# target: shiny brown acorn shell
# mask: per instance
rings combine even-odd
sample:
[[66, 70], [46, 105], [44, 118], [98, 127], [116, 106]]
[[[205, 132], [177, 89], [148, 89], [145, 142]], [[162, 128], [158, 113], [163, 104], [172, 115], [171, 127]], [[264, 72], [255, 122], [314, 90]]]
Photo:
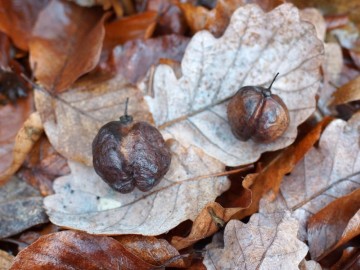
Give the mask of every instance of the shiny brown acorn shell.
[[245, 86], [240, 89], [231, 100], [228, 105], [227, 112], [230, 126], [233, 133], [238, 139], [245, 141], [251, 138], [256, 141], [261, 142], [271, 142], [277, 139], [285, 132], [289, 125], [289, 115], [288, 110], [285, 104], [279, 96], [271, 93], [269, 87], [268, 89], [258, 86]]
[[92, 144], [93, 162], [94, 168], [97, 174], [109, 185], [114, 189], [122, 193], [129, 193], [136, 187], [140, 190], [145, 192], [157, 185], [169, 169], [171, 161], [171, 154], [167, 147], [161, 134], [155, 127], [146, 122], [133, 122], [131, 116], [127, 116], [119, 121], [110, 122], [101, 127]]

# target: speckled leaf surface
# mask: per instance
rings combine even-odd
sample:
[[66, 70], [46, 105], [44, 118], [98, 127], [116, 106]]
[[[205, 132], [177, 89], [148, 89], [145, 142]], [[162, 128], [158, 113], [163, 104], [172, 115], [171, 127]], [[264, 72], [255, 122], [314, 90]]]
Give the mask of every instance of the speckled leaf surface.
[[227, 224], [224, 233], [224, 245], [222, 249], [220, 245], [213, 242], [208, 248], [204, 261], [207, 269], [268, 269], [285, 269], [283, 270], [298, 269], [300, 263], [306, 255], [308, 250], [306, 245], [297, 239], [297, 233], [299, 226], [295, 218], [291, 217], [290, 211], [284, 211], [270, 212], [260, 210], [260, 213], [252, 215], [249, 222], [245, 224], [240, 221], [232, 220]]
[[46, 210], [52, 222], [58, 225], [97, 234], [131, 234], [158, 235], [166, 232], [187, 219], [194, 220], [206, 204], [212, 201], [229, 187], [229, 180], [225, 177], [213, 177], [208, 175], [224, 171], [224, 165], [215, 159], [205, 155], [201, 150], [194, 147], [185, 148], [176, 142], [169, 142], [172, 153], [172, 162], [169, 170], [158, 186], [154, 187], [151, 191], [143, 193], [137, 189], [128, 194], [122, 194], [115, 191], [99, 178], [91, 167], [87, 167], [78, 163], [69, 162], [72, 174], [57, 179], [54, 184], [56, 194], [46, 197], [44, 202]]
[[[201, 31], [194, 36], [188, 46], [181, 64], [182, 68], [182, 76], [178, 79], [173, 71], [169, 66], [161, 65], [156, 68], [153, 80], [152, 89], [142, 89], [149, 95], [145, 97], [156, 123], [166, 137], [174, 137], [185, 146], [194, 145], [202, 149], [209, 155], [214, 157], [229, 166], [235, 166], [253, 162], [264, 152], [283, 148], [291, 144], [295, 139], [297, 132], [297, 126], [307, 119], [315, 109], [315, 96], [320, 83], [320, 66], [322, 62], [323, 44], [316, 36], [316, 32], [314, 26], [307, 22], [301, 20], [297, 8], [289, 4], [284, 4], [266, 14], [257, 5], [247, 5], [236, 10], [232, 16], [230, 24], [222, 37], [216, 39], [208, 31]], [[226, 107], [229, 99], [243, 86], [248, 85], [268, 86], [277, 72], [281, 73], [273, 86], [272, 91], [280, 96], [289, 109], [290, 119], [290, 126], [283, 136], [271, 143], [262, 144], [256, 143], [251, 140], [244, 142], [237, 140], [232, 134], [227, 119]]]

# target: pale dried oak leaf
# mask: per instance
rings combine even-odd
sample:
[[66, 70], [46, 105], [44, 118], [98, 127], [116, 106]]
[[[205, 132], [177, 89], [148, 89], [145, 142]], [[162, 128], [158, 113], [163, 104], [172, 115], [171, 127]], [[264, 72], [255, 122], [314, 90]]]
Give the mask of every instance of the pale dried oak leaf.
[[45, 198], [44, 204], [51, 221], [55, 224], [96, 234], [131, 234], [158, 235], [166, 232], [176, 226], [181, 222], [189, 219], [194, 220], [208, 202], [212, 201], [229, 187], [229, 180], [225, 177], [205, 176], [211, 174], [225, 171], [224, 165], [218, 161], [204, 154], [201, 150], [194, 147], [185, 148], [172, 140], [170, 147], [172, 154], [172, 162], [169, 170], [160, 183], [150, 191], [144, 193], [136, 189], [128, 194], [121, 194], [110, 188], [94, 171], [92, 167], [87, 167], [75, 162], [68, 162], [72, 172], [70, 175], [58, 178], [54, 184], [55, 194]]
[[110, 79], [100, 79], [91, 77], [79, 82], [71, 89], [67, 92], [58, 94], [58, 98], [54, 98], [40, 91], [36, 91], [35, 96], [36, 107], [40, 114], [44, 127], [46, 135], [53, 146], [58, 152], [68, 159], [77, 161], [92, 167], [92, 142], [101, 126], [110, 121], [118, 120], [120, 116], [124, 114], [126, 97], [130, 99], [128, 111], [134, 117], [135, 121], [153, 121], [150, 114], [139, 90], [135, 88], [128, 86], [122, 77], [117, 77]]
[[[315, 95], [320, 83], [320, 77], [319, 68], [322, 62], [323, 44], [316, 36], [314, 26], [300, 19], [298, 9], [290, 4], [284, 4], [266, 14], [257, 5], [247, 5], [236, 10], [232, 16], [230, 24], [222, 37], [216, 39], [207, 31], [198, 32], [192, 39], [187, 48], [182, 63], [182, 77], [177, 79], [173, 70], [168, 65], [159, 65], [155, 71], [153, 81], [153, 89], [143, 89], [149, 96], [145, 97], [156, 123], [166, 137], [173, 137], [186, 146], [191, 144], [203, 149], [207, 154], [214, 157], [229, 166], [234, 166], [254, 162], [264, 152], [284, 148], [293, 142], [297, 133], [297, 126], [310, 116], [315, 108]], [[256, 143], [251, 140], [245, 142], [237, 140], [231, 132], [227, 119], [226, 108], [228, 99], [236, 93], [244, 85], [259, 85], [267, 87], [277, 72], [281, 73], [273, 86], [272, 91], [281, 97], [289, 109], [290, 119], [290, 125], [287, 131], [278, 139], [274, 142], [264, 144]]]
[[308, 249], [304, 243], [297, 239], [298, 224], [296, 219], [292, 218], [289, 211], [282, 211], [275, 213], [267, 213], [262, 212], [252, 215], [249, 223], [245, 224], [240, 221], [232, 220], [227, 224], [224, 234], [224, 248], [210, 248], [205, 255], [204, 263], [208, 269], [268, 269], [298, 269], [300, 263], [304, 258], [307, 253]]
[[308, 219], [316, 213], [334, 200], [352, 192], [360, 187], [360, 147], [359, 143], [360, 139], [360, 113], [356, 113], [348, 122], [339, 119], [332, 122], [325, 129], [320, 139], [318, 147], [313, 147], [297, 165], [292, 172], [291, 175], [285, 176], [280, 187], [280, 195], [276, 200], [282, 200], [287, 209], [294, 211], [294, 216], [300, 221], [300, 233], [301, 239], [306, 240], [307, 236], [306, 230]]

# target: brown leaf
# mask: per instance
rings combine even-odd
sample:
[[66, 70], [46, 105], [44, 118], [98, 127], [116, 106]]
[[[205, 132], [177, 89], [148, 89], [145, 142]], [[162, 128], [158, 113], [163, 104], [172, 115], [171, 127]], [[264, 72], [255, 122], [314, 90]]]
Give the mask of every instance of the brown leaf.
[[206, 205], [229, 188], [229, 181], [225, 176], [224, 165], [218, 161], [204, 154], [202, 150], [192, 146], [185, 148], [173, 139], [167, 142], [172, 155], [171, 164], [169, 170], [160, 183], [148, 192], [142, 192], [137, 189], [127, 194], [122, 194], [112, 189], [97, 175], [92, 167], [87, 167], [75, 162], [69, 162], [72, 173], [57, 179], [54, 184], [56, 194], [46, 197], [44, 204], [51, 221], [57, 225], [98, 234], [115, 235], [126, 234], [158, 235], [168, 231], [187, 219], [194, 220]]
[[152, 65], [157, 65], [161, 58], [165, 58], [172, 59], [176, 61], [181, 61], [183, 55], [186, 47], [189, 41], [189, 38], [178, 35], [169, 35], [167, 36], [162, 36], [157, 38], [153, 38], [145, 40], [136, 40], [127, 42], [120, 50], [114, 49], [112, 59], [118, 72], [124, 75], [130, 82], [134, 84], [143, 78]]
[[186, 21], [193, 33], [197, 32], [204, 29], [208, 30], [216, 37], [220, 37], [224, 32], [229, 23], [231, 15], [237, 8], [246, 4], [253, 3], [259, 4], [265, 11], [269, 11], [279, 5], [285, 1], [279, 0], [269, 0], [265, 1], [255, 0], [218, 0], [215, 9], [209, 10], [201, 6], [195, 6], [189, 3], [179, 3], [179, 6], [182, 10], [185, 16]]
[[[318, 140], [323, 129], [328, 125], [331, 120], [330, 118], [326, 118], [314, 128], [300, 141], [289, 147], [283, 151], [259, 173], [248, 175], [244, 180], [244, 185], [248, 185], [252, 193], [252, 202], [249, 208], [241, 210], [236, 214], [236, 218], [241, 219], [256, 212], [258, 209], [261, 198], [270, 191], [273, 191], [275, 195], [277, 194], [284, 175], [292, 171], [295, 166], [304, 156]], [[254, 183], [250, 185], [246, 183], [249, 182]]]
[[163, 265], [167, 267], [171, 267], [184, 268], [190, 264], [179, 254], [179, 252], [164, 239], [158, 239], [154, 237], [149, 236], [135, 235], [124, 235], [115, 237], [125, 248], [133, 254], [150, 264], [159, 266]]
[[326, 23], [326, 27], [328, 31], [346, 26], [349, 22], [349, 18], [347, 14], [337, 14], [333, 15], [330, 15], [324, 16]]
[[331, 105], [336, 105], [348, 103], [352, 101], [360, 100], [360, 76], [358, 76], [358, 77], [354, 79], [337, 89], [335, 93], [333, 95], [333, 99], [331, 103]]
[[49, 4], [40, 14], [32, 32], [32, 36], [29, 44], [31, 65], [34, 69], [35, 76], [41, 85], [51, 92], [61, 92], [65, 90], [77, 79], [82, 75], [93, 69], [99, 61], [100, 54], [105, 31], [104, 32], [103, 22], [106, 17], [100, 9], [94, 8], [83, 8], [67, 1], [56, 0], [52, 0]]
[[7, 184], [0, 188], [0, 238], [7, 237], [18, 233], [35, 225], [44, 223], [48, 221], [48, 218], [43, 208], [43, 199], [40, 195], [39, 192], [24, 182], [16, 178], [14, 178]]
[[349, 269], [353, 270], [360, 269], [360, 262], [359, 258], [360, 254], [360, 249], [355, 247], [347, 247], [349, 248], [345, 249], [342, 255], [340, 260], [330, 267], [331, 270], [340, 270]]
[[92, 149], [91, 144], [100, 127], [108, 122], [118, 119], [124, 112], [126, 98], [130, 98], [129, 111], [133, 116], [136, 121], [152, 121], [151, 115], [148, 113], [147, 108], [140, 91], [126, 84], [125, 80], [121, 77], [116, 77], [109, 80], [105, 80], [94, 77], [87, 77], [75, 84], [71, 91], [60, 94], [56, 99], [41, 91], [35, 91], [35, 103], [44, 125], [45, 132], [50, 142], [57, 152], [58, 152], [66, 158], [80, 162], [90, 166], [92, 165]]
[[216, 247], [216, 243], [212, 243], [214, 247], [208, 246], [204, 261], [204, 263], [209, 269], [296, 269], [307, 253], [308, 248], [305, 244], [297, 239], [298, 224], [296, 220], [290, 216], [290, 212], [286, 211], [285, 212], [269, 213], [260, 213], [252, 215], [249, 222], [245, 224], [240, 221], [232, 220], [227, 224], [224, 233], [224, 248]]
[[66, 231], [50, 234], [41, 238], [27, 248], [23, 250], [17, 255], [11, 268], [12, 270], [31, 269], [35, 270], [42, 269], [82, 270], [85, 269], [89, 270], [106, 269], [152, 269], [154, 265], [149, 264], [130, 252], [116, 240], [108, 237], [91, 235], [82, 232]]
[[6, 183], [7, 180], [19, 169], [29, 153], [36, 142], [41, 136], [43, 132], [43, 126], [38, 112], [35, 112], [30, 115], [16, 135], [14, 145], [11, 144], [12, 148], [8, 150], [12, 155], [11, 162], [1, 171], [0, 178], [0, 185]]
[[42, 9], [46, 7], [50, 0], [39, 0], [35, 1], [31, 0], [15, 0], [11, 1], [5, 0], [0, 0], [0, 30], [8, 35], [12, 40], [17, 47], [23, 50], [28, 51], [29, 41], [31, 34], [32, 29], [36, 21], [38, 16]]
[[288, 209], [294, 211], [294, 215], [300, 222], [300, 230], [299, 234], [302, 240], [307, 240], [307, 235], [306, 230], [308, 219], [334, 200], [343, 196], [359, 188], [359, 172], [360, 168], [359, 159], [359, 137], [360, 113], [356, 113], [348, 122], [338, 119], [331, 122], [326, 128], [322, 134], [317, 147], [313, 147], [296, 166], [292, 171], [290, 175], [284, 176], [280, 189], [280, 194], [276, 200], [282, 200]]
[[191, 231], [189, 235], [185, 237], [174, 236], [171, 240], [171, 244], [177, 249], [180, 250], [190, 246], [200, 240], [212, 235], [220, 229], [224, 224], [230, 220], [232, 216], [241, 210], [241, 209], [246, 208], [250, 205], [251, 201], [251, 195], [250, 190], [248, 190], [246, 202], [248, 203], [242, 207], [232, 208], [223, 208], [219, 203], [213, 202], [207, 204], [196, 218], [192, 226]]
[[35, 145], [29, 154], [18, 174], [21, 178], [25, 180], [30, 184], [40, 190], [41, 193], [44, 197], [53, 193], [52, 185], [55, 178], [71, 173], [67, 164], [67, 160], [58, 153], [55, 150], [50, 143], [44, 134], [40, 139]]
[[8, 37], [4, 33], [0, 32], [0, 68], [3, 69], [7, 67], [10, 60], [10, 41]]
[[308, 234], [309, 249], [312, 259], [319, 261], [324, 258], [337, 248], [345, 244], [360, 234], [360, 189], [358, 189], [348, 195], [340, 198], [327, 205], [327, 206], [311, 217], [308, 222], [308, 226], [307, 230]]
[[0, 250], [0, 270], [8, 270], [10, 267], [15, 257], [6, 252], [2, 250]]
[[111, 48], [117, 45], [122, 44], [128, 41], [136, 39], [146, 39], [151, 37], [155, 28], [156, 24], [157, 16], [158, 16], [157, 12], [151, 11], [147, 11], [142, 13], [122, 18], [110, 23], [105, 25], [106, 33], [105, 39], [104, 43], [106, 48]]

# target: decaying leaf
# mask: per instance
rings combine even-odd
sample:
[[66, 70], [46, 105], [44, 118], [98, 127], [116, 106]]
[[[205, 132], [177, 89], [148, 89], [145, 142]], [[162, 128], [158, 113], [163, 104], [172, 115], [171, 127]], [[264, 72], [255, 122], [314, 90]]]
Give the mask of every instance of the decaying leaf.
[[166, 232], [187, 219], [194, 220], [208, 202], [212, 201], [229, 187], [229, 183], [226, 177], [216, 177], [211, 175], [224, 171], [224, 165], [218, 161], [206, 155], [199, 149], [195, 147], [185, 148], [172, 140], [171, 144], [172, 158], [170, 169], [159, 184], [150, 191], [144, 193], [138, 190], [128, 194], [121, 194], [112, 189], [96, 175], [93, 169], [74, 162], [68, 162], [73, 174], [56, 179], [54, 185], [55, 195], [46, 197], [44, 204], [51, 221], [58, 225], [98, 234], [131, 234], [158, 235]]
[[112, 56], [116, 70], [125, 76], [130, 82], [134, 84], [144, 77], [152, 65], [157, 65], [162, 57], [163, 58], [172, 59], [177, 61], [181, 61], [186, 47], [189, 41], [188, 37], [177, 35], [167, 35], [159, 37], [145, 40], [136, 40], [127, 42], [122, 48], [115, 48]]
[[29, 117], [24, 123], [20, 130], [18, 132], [15, 138], [15, 143], [12, 150], [12, 161], [6, 169], [0, 173], [0, 185], [6, 182], [20, 167], [24, 161], [34, 145], [41, 136], [43, 132], [43, 126], [38, 112], [33, 112]]
[[150, 114], [147, 112], [147, 108], [142, 96], [138, 90], [126, 84], [123, 78], [116, 77], [110, 80], [99, 80], [99, 78], [88, 78], [78, 83], [69, 91], [58, 95], [56, 99], [40, 91], [36, 91], [35, 99], [36, 107], [40, 114], [46, 134], [53, 147], [66, 158], [92, 166], [92, 159], [91, 144], [100, 127], [110, 121], [114, 121], [124, 114], [126, 97], [130, 99], [128, 111], [133, 116], [135, 121], [152, 121]]
[[241, 219], [254, 213], [258, 210], [260, 199], [270, 191], [273, 191], [275, 196], [277, 194], [284, 175], [291, 172], [296, 165], [304, 156], [318, 140], [324, 127], [332, 120], [330, 118], [326, 118], [314, 128], [300, 141], [282, 152], [276, 157], [267, 166], [263, 168], [261, 172], [247, 175], [242, 184], [248, 186], [252, 193], [252, 202], [250, 207], [241, 210], [236, 213], [236, 218]]
[[331, 122], [324, 131], [320, 139], [318, 147], [313, 147], [297, 165], [293, 170], [290, 175], [285, 176], [280, 187], [280, 194], [278, 199], [284, 200], [286, 207], [294, 212], [294, 216], [300, 221], [300, 233], [301, 239], [307, 239], [306, 230], [308, 219], [331, 202], [359, 188], [360, 180], [359, 174], [360, 166], [359, 150], [360, 114], [356, 113], [348, 122], [339, 119]]
[[29, 41], [31, 34], [32, 29], [36, 21], [38, 16], [41, 11], [51, 1], [47, 0], [39, 0], [35, 1], [31, 0], [14, 0], [10, 1], [6, 0], [0, 0], [0, 30], [10, 36], [15, 45], [19, 48], [23, 50], [28, 51]]
[[250, 205], [251, 201], [251, 194], [250, 189], [247, 194], [245, 201], [247, 204], [241, 207], [227, 208], [223, 208], [219, 203], [213, 202], [207, 204], [196, 218], [192, 226], [191, 231], [189, 235], [185, 237], [174, 236], [171, 240], [171, 244], [177, 249], [180, 250], [190, 246], [200, 240], [212, 235], [222, 227], [225, 223], [229, 221], [231, 217], [242, 209], [246, 208]]
[[332, 202], [309, 219], [307, 231], [308, 235], [309, 249], [312, 258], [318, 261], [324, 258], [337, 248], [345, 244], [360, 234], [360, 189], [358, 189], [353, 192]]
[[15, 257], [6, 252], [2, 250], [0, 250], [0, 270], [8, 270], [10, 267]]
[[65, 269], [63, 270], [84, 269], [92, 270], [101, 269], [152, 269], [156, 266], [147, 263], [140, 258], [130, 252], [116, 240], [109, 237], [90, 235], [82, 232], [66, 231], [45, 235], [27, 248], [23, 250], [17, 255], [11, 268], [12, 270], [31, 269], [37, 270], [40, 269]]
[[65, 175], [70, 173], [70, 169], [67, 165], [67, 160], [58, 153], [57, 153], [48, 140], [44, 134], [35, 145], [31, 151], [28, 155], [21, 169], [19, 170], [17, 175], [28, 183], [35, 187], [40, 191], [43, 196], [49, 195], [53, 193], [52, 185], [55, 178]]
[[352, 101], [360, 100], [360, 76], [358, 76], [358, 77], [337, 89], [335, 93], [333, 95], [333, 99], [331, 103], [331, 105], [337, 105], [351, 102]]
[[[177, 79], [172, 69], [165, 65], [161, 65], [156, 68], [153, 81], [153, 89], [148, 89], [146, 100], [157, 124], [165, 137], [173, 137], [186, 146], [193, 145], [203, 149], [207, 154], [214, 157], [229, 166], [236, 166], [253, 162], [258, 159], [261, 153], [286, 147], [294, 141], [297, 131], [297, 126], [310, 116], [315, 108], [315, 95], [320, 83], [320, 77], [319, 68], [322, 61], [323, 45], [321, 41], [317, 39], [314, 27], [308, 23], [300, 20], [299, 13], [295, 7], [289, 4], [284, 4], [266, 14], [257, 5], [247, 5], [236, 10], [226, 31], [221, 38], [216, 39], [207, 31], [198, 32], [192, 39], [187, 48], [182, 61], [182, 77]], [[257, 85], [268, 86], [277, 72], [281, 73], [272, 88], [274, 93], [280, 96], [289, 109], [290, 119], [290, 125], [287, 131], [278, 139], [271, 143], [256, 143], [251, 140], [244, 142], [237, 139], [233, 136], [227, 120], [226, 109], [228, 99], [241, 87], [247, 85]]]
[[307, 253], [308, 249], [304, 243], [297, 239], [297, 233], [299, 226], [296, 219], [292, 217], [289, 211], [283, 211], [272, 213], [265, 211], [260, 211], [260, 213], [252, 215], [249, 222], [245, 224], [240, 221], [232, 220], [227, 224], [224, 233], [224, 248], [212, 248], [208, 247], [204, 262], [208, 269], [297, 269]]
[[[105, 33], [103, 22], [106, 16], [104, 16], [100, 9], [92, 8], [82, 8], [68, 1], [52, 0], [40, 14], [32, 32], [32, 36], [29, 43], [30, 53], [30, 61], [37, 79], [49, 92], [60, 92], [66, 90], [77, 79], [94, 68], [99, 60], [103, 40]], [[49, 27], [50, 24], [55, 27]]]
[[32, 98], [28, 98], [25, 100], [21, 100], [16, 104], [18, 105], [8, 104], [5, 106], [0, 106], [0, 169], [0, 175], [4, 174], [4, 173], [8, 168], [11, 164], [13, 158], [12, 155], [12, 151], [14, 146], [16, 134], [23, 125], [26, 120], [32, 112]]
[[189, 265], [187, 261], [180, 255], [178, 251], [165, 240], [150, 236], [134, 235], [124, 235], [115, 237], [125, 248], [133, 254], [150, 264], [159, 266], [163, 265], [167, 267], [172, 267], [183, 268]]
[[35, 225], [44, 223], [48, 221], [48, 218], [43, 208], [43, 200], [38, 191], [33, 188], [29, 185], [16, 178], [14, 178], [8, 183], [0, 188], [0, 238], [4, 238], [18, 233]]

